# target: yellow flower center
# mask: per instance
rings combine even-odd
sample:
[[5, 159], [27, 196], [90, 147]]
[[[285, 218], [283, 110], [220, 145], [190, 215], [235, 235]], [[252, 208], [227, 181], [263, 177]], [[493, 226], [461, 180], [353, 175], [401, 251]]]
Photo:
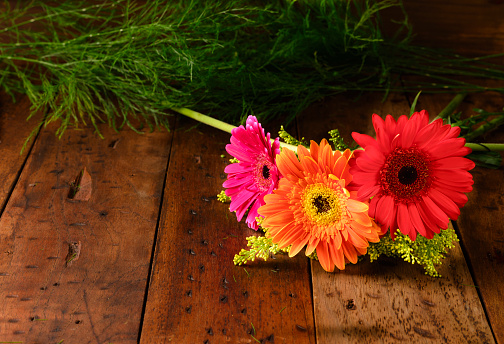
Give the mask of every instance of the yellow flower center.
[[319, 225], [329, 225], [340, 221], [342, 212], [340, 201], [340, 192], [331, 188], [323, 184], [319, 183], [317, 184], [313, 184], [306, 187], [302, 196], [301, 199], [304, 211], [308, 218]]

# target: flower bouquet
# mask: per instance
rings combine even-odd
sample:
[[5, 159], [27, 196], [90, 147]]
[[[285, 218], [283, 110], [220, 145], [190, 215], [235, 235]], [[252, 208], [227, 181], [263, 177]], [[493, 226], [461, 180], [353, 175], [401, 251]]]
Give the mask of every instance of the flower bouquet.
[[283, 251], [292, 257], [304, 250], [306, 255], [319, 261], [324, 270], [331, 272], [336, 268], [343, 271], [348, 263], [356, 264], [367, 253], [373, 262], [381, 255], [400, 257], [413, 264], [419, 262], [430, 276], [439, 276], [434, 265], [440, 264], [445, 252], [458, 240], [456, 233], [449, 225], [449, 220], [457, 220], [461, 209], [468, 200], [466, 194], [472, 190], [473, 180], [470, 170], [475, 167], [475, 162], [466, 157], [478, 145], [466, 143], [465, 137], [460, 137], [461, 127], [443, 123], [443, 117], [430, 121], [426, 110], [400, 116], [396, 121], [390, 114], [384, 119], [375, 113], [372, 117], [376, 138], [354, 131], [351, 136], [360, 147], [351, 149], [343, 142], [337, 130], [329, 132], [334, 148], [325, 138], [319, 143], [312, 141], [308, 144], [297, 140], [282, 129], [279, 137], [272, 139], [254, 116], [249, 116], [244, 125], [231, 129], [231, 138], [226, 150], [233, 158], [225, 170], [228, 175], [218, 199], [229, 204], [229, 210], [236, 213], [237, 221], [244, 219], [250, 229], [264, 231], [264, 236], [251, 236], [247, 238], [249, 249], [242, 249], [234, 258], [234, 264], [241, 265], [258, 258], [267, 259], [272, 255]]

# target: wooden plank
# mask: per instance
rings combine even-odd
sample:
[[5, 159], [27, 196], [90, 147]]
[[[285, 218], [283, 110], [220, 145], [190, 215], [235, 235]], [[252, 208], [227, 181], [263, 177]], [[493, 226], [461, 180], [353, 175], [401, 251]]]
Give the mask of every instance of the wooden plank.
[[[312, 262], [312, 273], [315, 317], [317, 332], [317, 343], [360, 343], [364, 342], [383, 343], [394, 343], [400, 341], [408, 341], [412, 343], [463, 343], [467, 342], [490, 343], [494, 341], [470, 274], [459, 246], [450, 251], [450, 257], [446, 259], [440, 271], [442, 278], [426, 277], [421, 266], [412, 266], [399, 260], [391, 259], [382, 259], [374, 263], [364, 261], [354, 265], [348, 265], [345, 271], [333, 273], [324, 272], [318, 262]], [[381, 115], [391, 114], [396, 117], [403, 114], [409, 114], [409, 105], [401, 95], [394, 94], [384, 103], [380, 102], [381, 94], [366, 94], [357, 102], [348, 101], [348, 97], [336, 97], [325, 105], [323, 110], [314, 108], [301, 118], [299, 126], [304, 129], [301, 134], [306, 137], [319, 137], [323, 131], [338, 127], [346, 138], [352, 129], [363, 133], [372, 134], [371, 113], [377, 113]], [[324, 113], [328, 119], [317, 123], [311, 113]]]
[[21, 155], [21, 151], [26, 139], [41, 119], [41, 115], [35, 116], [28, 121], [26, 120], [30, 112], [30, 104], [29, 100], [26, 96], [20, 97], [16, 103], [13, 103], [11, 97], [4, 92], [0, 92], [0, 148], [2, 153], [0, 155], [0, 210], [4, 208], [7, 200], [14, 186], [16, 180], [26, 159], [28, 153], [34, 141], [29, 142]]
[[[499, 0], [447, 0], [443, 1], [431, 0], [426, 1], [420, 0], [404, 0], [404, 6], [415, 33], [414, 42], [418, 45], [446, 49], [468, 56], [479, 56], [502, 53], [504, 42], [503, 20], [504, 16], [504, 2]], [[500, 62], [504, 62], [501, 57]]]
[[[504, 171], [502, 167], [497, 170], [477, 167], [472, 172], [474, 179], [473, 191], [468, 195], [468, 202], [462, 211], [457, 223], [461, 239], [474, 275], [475, 283], [480, 293], [497, 342], [498, 344], [504, 343], [504, 290], [498, 286], [504, 285], [504, 229], [502, 225], [504, 220]], [[501, 111], [504, 103], [504, 95], [493, 92], [487, 92], [482, 94], [470, 95], [464, 100], [459, 109], [465, 117], [474, 113], [472, 109], [481, 108], [490, 112]], [[483, 141], [479, 137], [478, 142], [504, 142], [504, 130], [501, 128], [493, 132], [485, 135]], [[439, 111], [442, 105], [434, 100], [440, 97], [426, 96], [421, 98], [421, 105], [431, 107]], [[449, 97], [444, 95], [445, 101], [449, 101]]]
[[242, 223], [238, 223], [234, 214], [229, 213], [228, 205], [220, 203], [215, 196], [221, 189], [226, 176], [223, 172], [229, 158], [224, 148], [231, 138], [228, 134], [203, 126], [188, 131], [196, 122], [183, 118], [181, 129], [175, 133], [166, 186], [160, 227], [141, 338], [141, 343], [255, 343], [256, 339], [265, 343], [315, 343], [308, 259], [302, 257], [291, 259], [283, 257], [265, 262], [256, 262], [245, 267], [233, 266], [233, 256], [246, 246], [245, 237], [255, 234]]
[[[91, 127], [67, 131], [60, 141], [54, 134], [57, 123], [42, 131], [8, 203], [0, 222], [0, 299], [2, 303], [0, 310], [0, 341], [32, 343], [137, 343], [152, 249], [170, 146], [171, 134], [163, 130], [139, 135], [128, 129], [117, 133], [104, 125], [99, 127], [106, 139], [100, 139]], [[89, 201], [76, 201], [68, 198], [71, 183], [85, 166], [92, 179], [92, 192]], [[69, 245], [74, 242], [81, 244], [80, 256], [74, 257], [70, 266]]]

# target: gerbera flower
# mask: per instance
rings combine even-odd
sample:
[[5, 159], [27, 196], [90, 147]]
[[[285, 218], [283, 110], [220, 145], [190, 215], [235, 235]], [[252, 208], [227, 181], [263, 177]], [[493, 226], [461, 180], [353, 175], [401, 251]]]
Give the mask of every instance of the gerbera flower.
[[282, 248], [292, 245], [289, 252], [290, 257], [296, 255], [306, 245], [306, 255], [311, 255], [315, 249], [322, 267], [327, 271], [333, 271], [335, 266], [342, 270], [347, 262], [357, 263], [357, 256], [366, 253], [369, 241], [377, 242], [379, 228], [368, 215], [368, 203], [357, 201], [356, 191], [349, 191], [346, 187], [352, 180], [348, 162], [353, 154], [349, 150], [333, 152], [325, 138], [319, 145], [312, 141], [310, 151], [299, 145], [297, 151], [299, 160], [292, 150], [284, 149], [277, 158], [277, 165], [284, 178], [280, 180], [278, 189], [265, 196], [266, 204], [259, 209], [259, 213], [265, 217], [261, 225], [269, 230], [265, 234]]
[[259, 215], [257, 211], [260, 206], [264, 204], [264, 196], [272, 192], [277, 186], [280, 175], [276, 166], [275, 157], [280, 151], [279, 137], [271, 144], [269, 132], [265, 137], [264, 130], [255, 116], [248, 116], [246, 123], [246, 127], [240, 126], [232, 130], [232, 135], [230, 140], [231, 144], [226, 145], [226, 151], [241, 162], [231, 164], [226, 167], [225, 171], [228, 175], [227, 179], [223, 184], [226, 195], [231, 198], [230, 211], [235, 211], [239, 222], [249, 208], [249, 210], [246, 220], [247, 225], [251, 228], [257, 230], [258, 226], [256, 220]]
[[353, 181], [358, 187], [358, 199], [367, 199], [371, 197], [369, 213], [378, 223], [389, 229], [393, 237], [397, 228], [415, 241], [417, 233], [427, 238], [432, 238], [434, 234], [448, 227], [449, 219], [456, 220], [460, 213], [460, 207], [464, 206], [468, 199], [464, 193], [472, 191], [473, 178], [469, 171], [476, 165], [470, 160], [463, 157], [472, 151], [465, 146], [465, 138], [458, 138], [461, 128], [444, 125], [441, 118], [430, 123], [428, 113], [424, 110], [412, 115], [410, 119], [403, 115], [396, 121], [389, 114], [384, 121], [379, 115], [373, 114], [373, 123], [376, 133], [376, 140], [367, 135], [352, 133], [354, 139], [365, 151], [355, 151], [356, 159], [350, 170], [354, 177]]

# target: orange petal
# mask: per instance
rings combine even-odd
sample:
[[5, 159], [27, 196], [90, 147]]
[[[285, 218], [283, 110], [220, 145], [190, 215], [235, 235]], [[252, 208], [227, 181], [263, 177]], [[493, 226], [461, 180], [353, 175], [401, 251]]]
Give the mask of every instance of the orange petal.
[[318, 165], [314, 159], [310, 156], [304, 156], [306, 157], [302, 157], [300, 162], [303, 167], [303, 169], [307, 172], [315, 175], [316, 174], [320, 172], [320, 169]]
[[289, 204], [288, 203], [284, 201], [285, 202], [269, 202], [258, 209], [258, 213], [263, 216], [267, 216], [272, 215], [281, 211], [284, 211], [289, 208]]
[[345, 156], [340, 156], [332, 166], [332, 173], [336, 175], [337, 177], [341, 179], [346, 166], [347, 166], [348, 162], [348, 161]]
[[306, 156], [310, 156], [310, 151], [307, 149], [302, 145], [298, 145], [297, 150], [297, 154], [299, 159], [302, 160], [303, 157]]
[[354, 246], [349, 243], [344, 242], [342, 245], [343, 251], [345, 256], [351, 263], [356, 264], [357, 262], [357, 253], [354, 247]]
[[291, 228], [295, 225], [295, 221], [293, 221], [289, 223], [282, 227], [278, 227], [268, 228], [268, 230], [266, 234], [268, 237], [271, 237], [273, 242], [278, 244], [282, 239], [282, 238], [290, 232]]
[[370, 207], [366, 204], [357, 200], [349, 199], [347, 201], [347, 209], [351, 211], [352, 212], [367, 212], [369, 208]]
[[316, 237], [315, 236], [311, 236], [308, 244], [306, 250], [306, 254], [307, 256], [311, 255], [318, 245], [320, 240]]
[[353, 219], [357, 222], [365, 226], [372, 226], [372, 223], [370, 218], [367, 213], [357, 212], [352, 212], [351, 214]]
[[332, 243], [330, 240], [329, 244], [330, 254], [333, 262], [336, 266], [338, 269], [343, 270], [345, 269], [345, 261], [343, 251], [341, 248], [341, 242], [339, 247], [338, 248], [334, 241]]
[[289, 229], [288, 233], [287, 233], [279, 240], [278, 244], [280, 248], [284, 248], [296, 242], [300, 239], [303, 238], [306, 233], [300, 226], [291, 226]]
[[358, 247], [367, 247], [369, 246], [368, 241], [363, 238], [355, 231], [353, 229], [351, 226], [346, 226], [347, 229], [349, 233], [349, 241], [353, 246]]
[[322, 267], [325, 271], [330, 272], [334, 271], [334, 264], [332, 264], [329, 254], [327, 242], [323, 241], [320, 241], [319, 245], [317, 247], [317, 255], [319, 259], [319, 261]]
[[299, 162], [294, 152], [288, 149], [284, 149], [276, 158], [278, 168], [283, 176], [286, 177], [289, 175], [292, 175], [298, 178], [303, 178], [302, 167]]
[[305, 245], [306, 245], [310, 238], [310, 236], [305, 232], [304, 237], [300, 237], [294, 244], [293, 242], [289, 252], [289, 257], [292, 257], [298, 254]]
[[294, 220], [293, 213], [289, 210], [284, 210], [286, 211], [277, 212], [271, 215], [265, 217], [264, 221], [263, 222], [263, 226], [268, 228], [274, 226], [283, 226], [288, 223]]

